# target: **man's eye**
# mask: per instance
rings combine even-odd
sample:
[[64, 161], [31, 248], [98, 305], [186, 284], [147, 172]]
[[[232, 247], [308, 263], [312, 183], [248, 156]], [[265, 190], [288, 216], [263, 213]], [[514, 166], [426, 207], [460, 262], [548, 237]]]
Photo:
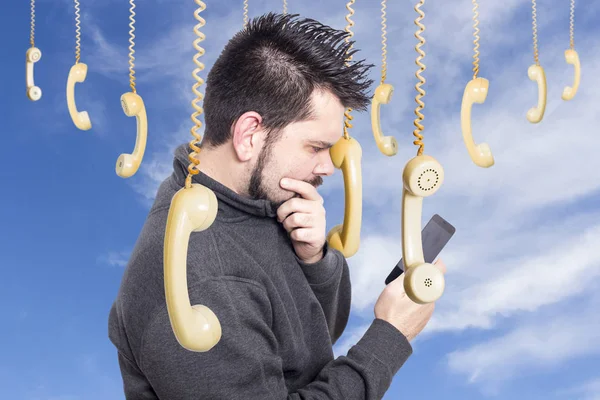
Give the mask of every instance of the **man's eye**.
[[324, 149], [320, 147], [313, 147], [315, 146], [312, 147], [313, 151], [318, 152]]

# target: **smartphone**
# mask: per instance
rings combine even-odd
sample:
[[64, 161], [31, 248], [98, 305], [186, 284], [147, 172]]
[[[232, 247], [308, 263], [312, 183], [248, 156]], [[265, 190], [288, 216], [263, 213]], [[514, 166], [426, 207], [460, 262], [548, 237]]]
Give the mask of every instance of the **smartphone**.
[[[437, 214], [435, 214], [424, 227], [422, 231], [422, 240], [424, 260], [427, 263], [432, 263], [449, 241], [454, 234], [456, 230], [450, 223]], [[385, 280], [385, 284], [388, 284], [400, 276], [403, 272], [403, 262], [402, 258], [400, 260]]]

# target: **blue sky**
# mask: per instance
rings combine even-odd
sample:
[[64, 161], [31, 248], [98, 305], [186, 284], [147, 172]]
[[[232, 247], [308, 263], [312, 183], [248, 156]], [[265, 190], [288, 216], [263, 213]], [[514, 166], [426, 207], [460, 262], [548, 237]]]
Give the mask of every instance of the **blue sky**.
[[[460, 133], [460, 103], [464, 86], [471, 77], [473, 46], [470, 0], [425, 4], [425, 150], [443, 164], [447, 176], [442, 188], [424, 203], [423, 224], [436, 212], [456, 226], [457, 232], [442, 256], [448, 267], [446, 291], [438, 303], [433, 320], [414, 344], [414, 354], [398, 373], [384, 399], [559, 399], [600, 400], [600, 313], [600, 236], [599, 179], [600, 117], [597, 113], [600, 63], [600, 1], [576, 2], [575, 42], [582, 64], [582, 84], [576, 98], [568, 103], [559, 99], [562, 88], [572, 82], [572, 66], [565, 64], [563, 52], [569, 45], [569, 1], [538, 1], [540, 59], [548, 78], [548, 105], [544, 120], [535, 126], [526, 121], [525, 112], [537, 102], [537, 86], [527, 78], [527, 68], [533, 61], [530, 2], [519, 0], [480, 4], [480, 75], [490, 80], [488, 100], [473, 109], [474, 140], [489, 142], [497, 163], [490, 169], [477, 168], [469, 159]], [[87, 81], [76, 86], [77, 106], [90, 112], [93, 126], [90, 131], [77, 131], [70, 119], [64, 97], [68, 72], [75, 59], [74, 3], [66, 0], [37, 0], [36, 44], [42, 51], [42, 60], [35, 65], [35, 83], [43, 89], [42, 100], [33, 103], [25, 96], [24, 57], [29, 45], [29, 4], [25, 0], [4, 8], [0, 21], [3, 28], [0, 91], [2, 98], [0, 173], [2, 188], [0, 259], [3, 272], [0, 308], [3, 318], [0, 382], [3, 398], [30, 400], [124, 399], [115, 351], [107, 336], [107, 318], [126, 263], [160, 181], [170, 172], [172, 148], [190, 138], [194, 1], [147, 0], [136, 6], [136, 85], [149, 113], [148, 149], [140, 171], [127, 181], [116, 176], [113, 166], [119, 154], [133, 150], [136, 121], [123, 115], [119, 100], [128, 87], [128, 3], [114, 0], [81, 0], [81, 60], [89, 66]], [[353, 285], [353, 308], [350, 324], [334, 350], [342, 355], [362, 334], [373, 317], [373, 307], [389, 271], [401, 256], [400, 235], [401, 172], [406, 161], [417, 153], [412, 137], [415, 102], [414, 2], [389, 2], [388, 7], [388, 82], [395, 86], [393, 101], [382, 110], [383, 130], [397, 137], [401, 149], [393, 159], [380, 155], [373, 141], [368, 113], [355, 114], [353, 134], [363, 146], [364, 214], [361, 250], [349, 260]], [[243, 9], [241, 1], [208, 2], [204, 61], [208, 70], [226, 41], [243, 25]], [[376, 86], [381, 74], [380, 9], [378, 2], [357, 1], [354, 33], [361, 55], [376, 65], [372, 72]], [[290, 1], [287, 9], [341, 29], [346, 26], [344, 2]], [[323, 185], [329, 228], [343, 219], [343, 182], [339, 171]], [[249, 16], [282, 10], [282, 2], [249, 0]]]

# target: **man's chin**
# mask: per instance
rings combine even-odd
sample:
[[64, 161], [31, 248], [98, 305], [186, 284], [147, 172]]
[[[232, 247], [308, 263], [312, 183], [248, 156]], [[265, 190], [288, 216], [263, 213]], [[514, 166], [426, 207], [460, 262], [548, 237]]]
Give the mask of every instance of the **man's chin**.
[[269, 200], [278, 207], [280, 206], [291, 199], [297, 197], [302, 197], [297, 193], [293, 193], [285, 192], [280, 195], [282, 196], [278, 196], [276, 200], [272, 199]]

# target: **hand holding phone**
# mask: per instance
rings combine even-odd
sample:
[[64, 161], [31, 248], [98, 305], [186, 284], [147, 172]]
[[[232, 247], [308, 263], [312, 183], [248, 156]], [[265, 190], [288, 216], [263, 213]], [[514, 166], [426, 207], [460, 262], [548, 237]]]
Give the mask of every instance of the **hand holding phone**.
[[[449, 241], [454, 234], [456, 230], [450, 223], [437, 214], [435, 214], [425, 226], [422, 231], [422, 240], [424, 260], [427, 263], [432, 263]], [[385, 284], [387, 285], [398, 277], [404, 272], [403, 267], [403, 259], [401, 258], [400, 260], [385, 280]]]

